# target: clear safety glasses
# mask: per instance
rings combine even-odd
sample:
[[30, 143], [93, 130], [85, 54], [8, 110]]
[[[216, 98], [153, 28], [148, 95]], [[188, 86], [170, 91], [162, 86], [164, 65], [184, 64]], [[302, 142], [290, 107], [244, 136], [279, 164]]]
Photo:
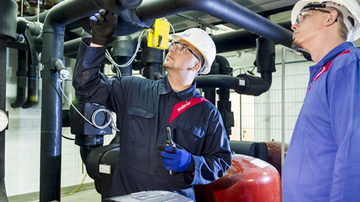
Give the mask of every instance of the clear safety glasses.
[[313, 15], [313, 11], [319, 11], [325, 13], [331, 13], [330, 11], [322, 9], [315, 7], [311, 7], [309, 8], [303, 9], [297, 17], [296, 22], [295, 20], [295, 24], [300, 24], [309, 17]]
[[196, 57], [199, 62], [200, 62], [200, 60], [198, 56], [186, 45], [180, 42], [176, 41], [174, 42], [172, 42], [169, 49], [173, 47], [175, 52], [177, 51], [182, 54], [183, 54], [187, 51], [188, 51]]

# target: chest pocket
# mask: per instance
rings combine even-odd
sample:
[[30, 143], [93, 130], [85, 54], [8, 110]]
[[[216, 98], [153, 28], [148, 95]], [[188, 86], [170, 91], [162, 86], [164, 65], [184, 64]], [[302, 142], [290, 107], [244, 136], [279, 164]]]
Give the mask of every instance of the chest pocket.
[[192, 125], [187, 122], [179, 122], [177, 123], [176, 132], [176, 138], [175, 142], [179, 144], [185, 148], [190, 152], [193, 154], [198, 154], [205, 142], [205, 137], [206, 131], [201, 127], [196, 125]]
[[128, 110], [128, 114], [132, 116], [131, 117], [129, 132], [131, 134], [127, 134], [131, 144], [138, 147], [143, 147], [146, 142], [146, 138], [148, 138], [154, 130], [152, 127], [157, 127], [152, 124], [155, 122], [151, 121], [155, 116], [155, 112], [150, 111], [142, 108], [136, 107], [129, 107]]

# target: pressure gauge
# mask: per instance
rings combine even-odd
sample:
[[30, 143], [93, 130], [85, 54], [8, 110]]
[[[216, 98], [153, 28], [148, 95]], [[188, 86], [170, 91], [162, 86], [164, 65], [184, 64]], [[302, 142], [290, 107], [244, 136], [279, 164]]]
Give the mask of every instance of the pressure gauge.
[[7, 128], [9, 120], [7, 115], [4, 111], [0, 110], [0, 132], [1, 132]]

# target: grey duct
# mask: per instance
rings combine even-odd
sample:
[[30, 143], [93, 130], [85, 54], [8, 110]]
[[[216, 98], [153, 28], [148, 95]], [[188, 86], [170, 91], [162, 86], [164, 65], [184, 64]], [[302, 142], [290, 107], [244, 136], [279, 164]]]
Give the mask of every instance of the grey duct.
[[73, 22], [89, 16], [95, 13], [101, 8], [111, 9], [111, 12], [118, 13], [124, 10], [137, 7], [142, 1], [126, 0], [119, 1], [113, 0], [96, 0], [92, 1], [84, 0], [71, 0], [61, 2], [52, 8], [47, 14], [45, 18], [43, 32], [42, 64], [45, 66], [41, 73], [42, 79], [42, 92], [44, 96], [42, 96], [41, 127], [41, 148], [40, 171], [40, 201], [60, 201], [61, 157], [61, 128], [62, 116], [61, 93], [58, 82], [59, 76], [55, 69], [55, 62], [59, 60], [63, 60], [63, 53], [64, 33], [66, 25]]

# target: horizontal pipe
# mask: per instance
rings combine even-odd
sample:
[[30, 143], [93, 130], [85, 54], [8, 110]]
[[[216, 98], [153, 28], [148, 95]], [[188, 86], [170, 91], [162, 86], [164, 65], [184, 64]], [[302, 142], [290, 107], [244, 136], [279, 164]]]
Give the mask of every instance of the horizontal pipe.
[[252, 95], [256, 96], [260, 95], [268, 90], [271, 84], [271, 72], [264, 72], [264, 77], [256, 77], [249, 75], [245, 74], [241, 74], [235, 77], [228, 75], [213, 75], [199, 76], [195, 78], [197, 88], [205, 88], [203, 87], [212, 88], [216, 88], [233, 89], [239, 94]]
[[136, 15], [144, 21], [158, 18], [186, 11], [199, 11], [204, 12], [212, 16], [224, 21], [242, 28], [253, 33], [288, 47], [290, 47], [292, 42], [292, 32], [279, 25], [244, 7], [231, 0], [190, 0], [161, 0], [155, 1], [149, 0], [145, 0], [140, 6], [135, 9]]

